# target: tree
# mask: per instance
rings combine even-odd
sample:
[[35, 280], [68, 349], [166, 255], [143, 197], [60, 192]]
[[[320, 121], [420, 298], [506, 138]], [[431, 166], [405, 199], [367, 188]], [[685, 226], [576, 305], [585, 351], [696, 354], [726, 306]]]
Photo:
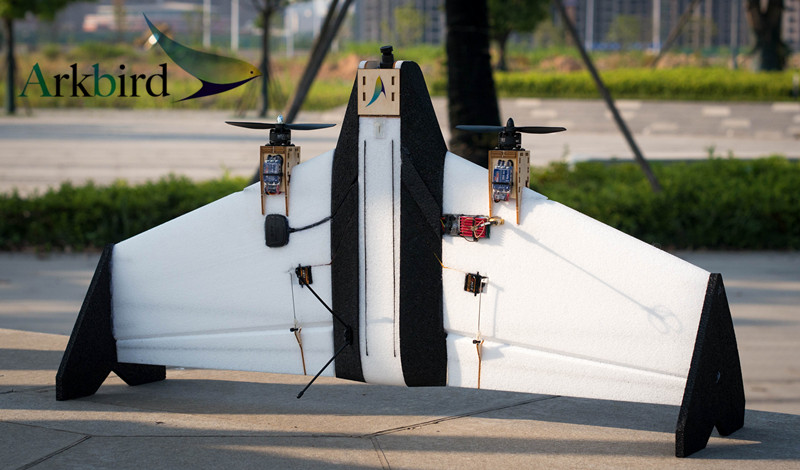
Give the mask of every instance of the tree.
[[472, 133], [455, 129], [456, 124], [471, 124], [500, 125], [500, 120], [496, 94], [492, 73], [489, 51], [489, 27], [487, 17], [487, 0], [445, 0], [447, 30], [446, 37], [446, 50], [448, 66], [448, 111], [451, 134], [449, 146], [453, 152], [484, 167], [488, 166], [488, 150], [495, 146], [496, 135]]
[[753, 52], [759, 54], [758, 65], [760, 71], [784, 70], [789, 54], [789, 47], [783, 41], [781, 36], [782, 26], [783, 0], [767, 0], [766, 8], [762, 8], [762, 0], [747, 0], [746, 7], [747, 18], [756, 39], [756, 43]]
[[425, 25], [425, 16], [414, 7], [412, 3], [405, 5], [396, 7], [393, 11], [393, 27], [385, 20], [381, 23], [382, 35], [387, 38], [389, 38], [388, 43], [392, 43], [396, 46], [403, 47], [417, 44], [422, 37]]
[[262, 75], [261, 88], [261, 101], [259, 107], [258, 116], [263, 118], [267, 115], [269, 106], [268, 92], [269, 74], [269, 45], [271, 18], [273, 14], [284, 8], [290, 2], [287, 0], [253, 0], [253, 6], [259, 13], [259, 21], [262, 29], [261, 48], [261, 59], [259, 67]]
[[619, 15], [614, 18], [609, 28], [606, 39], [610, 42], [618, 44], [623, 51], [628, 49], [636, 43], [642, 40], [642, 27], [641, 18], [633, 15]]
[[126, 15], [125, 0], [113, 0], [113, 7], [114, 23], [116, 31], [116, 38], [118, 42], [124, 42], [124, 37], [126, 25]]
[[705, 47], [711, 47], [711, 38], [717, 34], [717, 27], [712, 18], [699, 16], [695, 16], [686, 23], [684, 31], [682, 35], [684, 38], [684, 45], [690, 47], [695, 50], [699, 50]]
[[488, 0], [490, 34], [492, 39], [498, 43], [500, 56], [497, 65], [497, 70], [507, 70], [506, 57], [506, 46], [511, 32], [532, 32], [540, 22], [548, 17], [548, 10], [549, 0]]
[[3, 24], [6, 54], [6, 86], [5, 109], [7, 114], [14, 114], [16, 110], [14, 81], [16, 74], [16, 62], [14, 54], [14, 20], [23, 18], [29, 12], [44, 19], [52, 20], [59, 9], [76, 0], [0, 0], [0, 16]]
[[556, 26], [552, 20], [548, 18], [536, 27], [534, 34], [534, 44], [538, 47], [561, 47], [566, 45], [565, 31], [562, 25]]

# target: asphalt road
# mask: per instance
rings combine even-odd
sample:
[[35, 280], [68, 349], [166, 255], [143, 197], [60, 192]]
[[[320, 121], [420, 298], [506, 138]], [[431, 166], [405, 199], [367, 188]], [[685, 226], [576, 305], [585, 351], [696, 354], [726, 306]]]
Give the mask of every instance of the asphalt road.
[[[199, 180], [218, 177], [229, 171], [232, 175], [250, 176], [257, 165], [259, 145], [266, 143], [268, 133], [228, 126], [223, 121], [255, 119], [250, 117], [237, 117], [223, 111], [120, 110], [82, 109], [39, 110], [30, 116], [0, 117], [0, 192], [9, 192], [15, 188], [24, 194], [57, 186], [67, 180], [79, 184], [91, 180], [99, 184], [109, 184], [118, 178], [137, 183], [175, 173]], [[800, 159], [800, 103], [712, 103], [620, 101], [619, 106], [646, 157], [652, 159], [706, 158], [711, 154], [752, 158], [776, 153]], [[567, 132], [540, 136], [524, 136], [523, 145], [532, 151], [532, 164], [543, 165], [550, 161], [611, 158], [632, 159], [632, 153], [601, 101], [506, 99], [500, 101], [502, 117], [513, 116], [518, 125], [553, 125], [567, 127]], [[301, 113], [297, 122], [336, 122], [336, 127], [310, 132], [294, 132], [293, 141], [301, 147], [305, 159], [335, 148], [344, 109], [339, 108], [322, 113]], [[432, 100], [446, 140], [449, 136], [445, 99]]]

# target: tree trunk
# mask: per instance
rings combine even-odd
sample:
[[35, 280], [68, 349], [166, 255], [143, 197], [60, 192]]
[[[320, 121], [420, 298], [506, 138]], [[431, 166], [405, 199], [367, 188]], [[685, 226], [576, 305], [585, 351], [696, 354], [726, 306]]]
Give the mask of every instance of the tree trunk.
[[6, 90], [5, 107], [6, 113], [10, 115], [15, 114], [16, 107], [15, 104], [15, 91], [14, 82], [16, 73], [15, 68], [16, 68], [14, 52], [13, 19], [9, 18], [4, 18], [5, 33], [6, 39], [6, 67], [7, 71], [6, 82]]
[[270, 25], [270, 19], [274, 10], [266, 6], [261, 12], [262, 16], [262, 24], [261, 59], [260, 69], [262, 74], [261, 89], [261, 99], [258, 116], [262, 118], [267, 116], [269, 105], [268, 91], [269, 77], [269, 47]]
[[747, 0], [747, 17], [756, 39], [756, 44], [753, 52], [759, 53], [758, 69], [764, 71], [781, 70], [785, 68], [789, 52], [788, 47], [782, 40], [781, 36], [783, 4], [783, 0], [768, 0], [766, 11], [761, 9], [761, 0]]
[[510, 31], [508, 31], [498, 34], [497, 39], [499, 49], [499, 57], [496, 69], [500, 71], [507, 71], [506, 52], [507, 42], [510, 35]]
[[497, 135], [472, 133], [455, 129], [456, 125], [463, 124], [482, 125], [500, 125], [500, 119], [489, 51], [489, 36], [488, 13], [486, 0], [446, 0], [445, 4], [447, 25], [446, 46], [448, 69], [448, 111], [451, 134], [449, 146], [453, 152], [484, 167], [488, 165], [488, 150], [495, 147]]

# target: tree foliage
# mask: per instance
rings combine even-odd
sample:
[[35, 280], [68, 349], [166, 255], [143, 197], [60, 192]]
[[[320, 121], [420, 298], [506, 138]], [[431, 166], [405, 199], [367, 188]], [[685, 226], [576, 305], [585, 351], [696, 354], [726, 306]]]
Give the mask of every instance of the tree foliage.
[[507, 70], [505, 51], [508, 38], [512, 32], [532, 32], [541, 21], [547, 19], [549, 0], [488, 0], [490, 34], [490, 38], [498, 43], [500, 51], [500, 56], [497, 66], [498, 70]]
[[606, 39], [610, 42], [619, 44], [621, 50], [627, 50], [636, 43], [641, 41], [643, 31], [641, 18], [633, 15], [619, 15], [614, 18], [609, 28]]
[[29, 12], [45, 20], [52, 20], [57, 12], [68, 4], [78, 0], [0, 0], [0, 19], [2, 19], [6, 54], [6, 88], [5, 109], [8, 114], [13, 114], [16, 108], [15, 101], [15, 91], [14, 82], [16, 78], [16, 63], [14, 53], [14, 31], [13, 26], [14, 20], [22, 18]]
[[78, 0], [0, 0], [0, 16], [4, 19], [22, 19], [27, 13], [31, 13], [43, 19], [49, 20], [53, 19], [56, 13], [68, 4]]
[[381, 24], [382, 35], [387, 38], [386, 42], [402, 47], [418, 44], [422, 38], [425, 25], [425, 16], [411, 4], [396, 7], [393, 11], [393, 27], [390, 26], [388, 21], [384, 20]]

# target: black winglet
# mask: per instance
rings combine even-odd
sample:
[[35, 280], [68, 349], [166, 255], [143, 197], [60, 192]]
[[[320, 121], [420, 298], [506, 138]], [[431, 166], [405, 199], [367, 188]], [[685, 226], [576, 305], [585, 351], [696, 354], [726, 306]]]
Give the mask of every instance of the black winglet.
[[56, 399], [60, 401], [90, 396], [96, 392], [110, 372], [114, 372], [129, 385], [138, 385], [165, 379], [165, 366], [122, 363], [117, 362], [116, 343], [112, 333], [111, 306], [111, 265], [113, 246], [110, 244], [104, 249], [86, 295], [56, 376]]
[[721, 275], [716, 273], [710, 275], [704, 304], [700, 319], [696, 341], [683, 399], [676, 428], [676, 457], [685, 457], [706, 447], [709, 438], [714, 427], [725, 437], [744, 426], [745, 399], [739, 355], [730, 311]]

